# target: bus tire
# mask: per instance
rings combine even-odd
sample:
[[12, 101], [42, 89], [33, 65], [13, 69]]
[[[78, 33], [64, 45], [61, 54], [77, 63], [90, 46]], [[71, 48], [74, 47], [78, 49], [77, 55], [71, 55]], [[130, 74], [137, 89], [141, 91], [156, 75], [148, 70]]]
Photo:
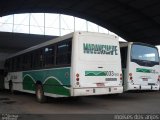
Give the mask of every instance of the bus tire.
[[43, 88], [41, 84], [37, 84], [36, 87], [36, 98], [38, 102], [43, 103], [46, 101], [46, 96], [45, 98]]

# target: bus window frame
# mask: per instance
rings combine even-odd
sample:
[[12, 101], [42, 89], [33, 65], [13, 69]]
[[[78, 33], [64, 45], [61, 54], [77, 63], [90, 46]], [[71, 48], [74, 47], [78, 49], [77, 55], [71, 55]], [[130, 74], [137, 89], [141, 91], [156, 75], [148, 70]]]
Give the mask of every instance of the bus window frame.
[[143, 43], [133, 43], [132, 45], [131, 43], [130, 56], [130, 61], [136, 63], [141, 66], [152, 67], [156, 65], [159, 65], [159, 62], [151, 61], [143, 60], [133, 59], [132, 57], [132, 53], [131, 55], [133, 48], [132, 50], [133, 45], [138, 45], [150, 47], [155, 48], [157, 51], [159, 57], [159, 55], [158, 50], [155, 46]]

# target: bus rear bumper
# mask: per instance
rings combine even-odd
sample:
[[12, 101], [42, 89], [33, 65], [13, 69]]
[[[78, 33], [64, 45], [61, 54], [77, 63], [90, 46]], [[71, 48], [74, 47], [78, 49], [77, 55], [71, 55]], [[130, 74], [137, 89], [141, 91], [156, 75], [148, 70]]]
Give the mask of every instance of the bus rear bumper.
[[151, 90], [151, 86], [140, 86], [140, 90]]
[[132, 85], [128, 84], [127, 90], [159, 90], [159, 86], [157, 85]]
[[159, 85], [157, 86], [152, 86], [152, 90], [159, 90]]
[[121, 86], [117, 86], [113, 87], [109, 87], [97, 88], [74, 88], [73, 91], [74, 91], [73, 96], [82, 96], [97, 95], [111, 94], [122, 93], [123, 91], [123, 87]]
[[146, 86], [140, 86], [140, 90], [159, 90], [159, 86], [153, 85], [150, 85]]
[[128, 84], [127, 88], [128, 89], [124, 91], [131, 90], [139, 90], [140, 88], [140, 86], [138, 85], [132, 85]]

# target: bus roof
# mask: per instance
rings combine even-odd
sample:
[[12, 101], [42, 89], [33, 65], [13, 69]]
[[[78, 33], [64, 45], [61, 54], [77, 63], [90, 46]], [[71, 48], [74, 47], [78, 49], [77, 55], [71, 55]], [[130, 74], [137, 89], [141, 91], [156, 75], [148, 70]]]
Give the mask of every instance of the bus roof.
[[139, 42], [119, 42], [120, 46], [121, 47], [125, 47], [129, 45], [130, 44], [137, 44], [151, 47], [155, 47], [156, 48], [155, 46], [150, 44]]
[[[27, 52], [29, 52], [33, 50], [40, 49], [38, 48], [44, 47], [48, 45], [62, 41], [66, 39], [68, 39], [72, 37], [73, 37], [74, 34], [79, 32], [84, 33], [94, 33], [95, 35], [95, 32], [91, 32], [81, 31], [75, 31], [77, 32], [73, 32], [63, 36], [58, 37], [48, 41], [42, 43], [31, 47], [16, 53], [6, 58], [8, 59], [19, 55], [23, 54]], [[104, 33], [99, 33], [97, 34], [107, 35], [111, 37], [115, 37], [115, 35], [111, 35]]]
[[24, 53], [29, 52], [33, 50], [40, 49], [38, 48], [44, 47], [51, 44], [56, 43], [65, 39], [71, 38], [73, 35], [73, 31], [72, 33], [62, 36], [58, 37], [48, 41], [42, 43], [31, 47], [16, 53], [8, 57], [7, 59], [10, 58], [20, 55]]

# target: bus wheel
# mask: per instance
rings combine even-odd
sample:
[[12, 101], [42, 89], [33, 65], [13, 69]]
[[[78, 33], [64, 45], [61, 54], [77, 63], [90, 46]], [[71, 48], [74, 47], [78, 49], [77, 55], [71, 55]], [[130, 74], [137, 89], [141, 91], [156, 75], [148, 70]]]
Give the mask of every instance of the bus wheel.
[[38, 102], [43, 103], [46, 101], [46, 97], [44, 95], [43, 89], [42, 85], [38, 84], [36, 86], [36, 97]]

